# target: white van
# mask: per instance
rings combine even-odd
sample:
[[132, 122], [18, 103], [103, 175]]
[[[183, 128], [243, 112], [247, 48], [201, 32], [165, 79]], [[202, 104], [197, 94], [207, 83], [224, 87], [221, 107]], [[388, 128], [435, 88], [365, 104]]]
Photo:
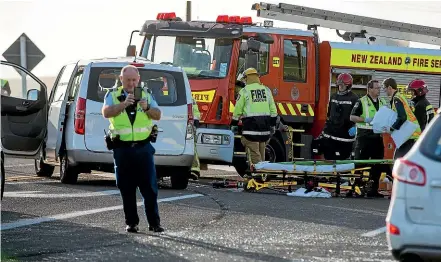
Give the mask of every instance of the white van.
[[62, 183], [76, 183], [79, 173], [86, 173], [96, 170], [108, 172], [114, 172], [112, 151], [107, 150], [104, 139], [105, 133], [108, 129], [109, 121], [103, 117], [101, 111], [105, 95], [107, 91], [121, 85], [119, 80], [120, 70], [126, 65], [130, 64], [134, 65], [139, 69], [141, 77], [141, 85], [154, 96], [162, 112], [161, 120], [153, 122], [158, 125], [159, 133], [156, 143], [151, 144], [156, 148], [155, 161], [158, 177], [171, 177], [172, 188], [183, 189], [187, 187], [194, 154], [192, 100], [189, 82], [185, 73], [181, 68], [167, 65], [155, 64], [141, 58], [134, 61], [134, 57], [124, 57], [122, 58], [107, 58], [91, 60], [82, 60], [67, 64], [60, 71], [50, 95], [48, 104], [49, 108], [47, 136], [40, 159], [35, 165], [37, 176], [52, 176], [54, 169], [54, 165], [60, 165], [60, 179]]

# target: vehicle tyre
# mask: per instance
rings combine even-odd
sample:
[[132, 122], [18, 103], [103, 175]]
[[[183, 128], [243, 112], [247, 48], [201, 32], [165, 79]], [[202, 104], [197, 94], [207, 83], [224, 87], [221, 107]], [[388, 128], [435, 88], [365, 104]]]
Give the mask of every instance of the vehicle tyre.
[[423, 261], [418, 255], [414, 254], [403, 254], [405, 255], [401, 255], [399, 261], [404, 262], [423, 262]]
[[47, 164], [44, 161], [43, 155], [44, 154], [40, 153], [40, 158], [37, 160], [36, 158], [34, 161], [35, 172], [37, 176], [42, 177], [51, 177], [53, 174], [55, 167], [55, 166]]
[[265, 161], [274, 162], [284, 162], [286, 161], [286, 157], [285, 150], [282, 144], [278, 138], [274, 136], [273, 136], [268, 144], [267, 144], [265, 152]]
[[182, 190], [187, 188], [189, 180], [189, 176], [184, 174], [180, 173], [181, 174], [173, 175], [170, 177], [171, 181], [171, 185], [172, 189]]
[[61, 183], [66, 184], [74, 184], [77, 182], [79, 173], [77, 168], [70, 165], [67, 157], [67, 153], [65, 150], [60, 156], [60, 179]]

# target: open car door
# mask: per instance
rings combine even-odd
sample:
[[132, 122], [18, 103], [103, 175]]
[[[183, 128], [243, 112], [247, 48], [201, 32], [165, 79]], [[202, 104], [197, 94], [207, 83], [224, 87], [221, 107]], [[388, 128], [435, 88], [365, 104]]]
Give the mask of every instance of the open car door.
[[2, 164], [2, 186], [1, 190], [3, 196], [4, 172], [3, 166], [4, 160], [4, 156], [10, 156], [16, 158], [39, 158], [39, 154], [46, 136], [47, 130], [48, 105], [47, 92], [47, 88], [43, 82], [23, 67], [6, 61], [1, 60], [0, 66], [1, 94], [1, 142]]

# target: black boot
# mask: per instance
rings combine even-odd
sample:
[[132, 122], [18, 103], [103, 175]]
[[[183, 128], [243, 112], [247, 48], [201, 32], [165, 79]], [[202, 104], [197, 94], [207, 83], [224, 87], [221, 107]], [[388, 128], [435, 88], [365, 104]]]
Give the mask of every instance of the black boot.
[[126, 228], [126, 232], [132, 233], [136, 233], [140, 230], [139, 229], [137, 225], [127, 225]]
[[164, 232], [164, 228], [159, 225], [157, 226], [149, 226], [149, 231], [152, 231], [157, 233]]

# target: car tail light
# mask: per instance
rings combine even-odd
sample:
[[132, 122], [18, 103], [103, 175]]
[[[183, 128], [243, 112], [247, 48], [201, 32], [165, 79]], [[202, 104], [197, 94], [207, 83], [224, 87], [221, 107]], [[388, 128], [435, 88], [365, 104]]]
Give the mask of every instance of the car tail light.
[[387, 232], [392, 235], [400, 235], [400, 231], [398, 227], [390, 223], [385, 224], [387, 225], [386, 228], [387, 228]]
[[194, 135], [194, 131], [193, 126], [194, 122], [193, 110], [192, 103], [188, 104], [187, 105], [188, 115], [187, 128], [187, 132], [186, 139], [188, 140], [193, 139]]
[[86, 103], [86, 99], [79, 97], [77, 101], [76, 106], [74, 118], [74, 125], [75, 133], [82, 135], [85, 134], [85, 121]]
[[393, 169], [392, 174], [394, 178], [401, 182], [410, 184], [418, 186], [425, 186], [426, 182], [426, 174], [424, 168], [408, 160], [401, 159], [397, 159]]

